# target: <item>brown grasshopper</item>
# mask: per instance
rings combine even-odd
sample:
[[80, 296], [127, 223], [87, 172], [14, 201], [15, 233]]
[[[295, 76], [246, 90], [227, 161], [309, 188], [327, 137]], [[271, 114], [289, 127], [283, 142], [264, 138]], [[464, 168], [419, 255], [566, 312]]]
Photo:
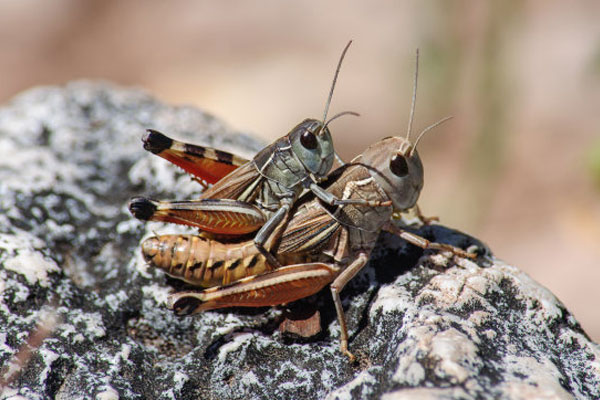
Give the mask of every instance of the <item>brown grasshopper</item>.
[[266, 244], [276, 231], [287, 219], [292, 206], [303, 191], [310, 190], [316, 196], [328, 204], [341, 204], [339, 200], [318, 185], [331, 169], [335, 153], [330, 132], [327, 126], [334, 119], [345, 114], [358, 114], [350, 112], [341, 113], [326, 121], [327, 113], [342, 62], [351, 40], [344, 49], [337, 66], [322, 120], [306, 119], [295, 127], [289, 133], [261, 151], [249, 162], [229, 153], [218, 150], [182, 143], [171, 139], [156, 131], [150, 130], [144, 138], [144, 148], [179, 166], [196, 177], [214, 185], [203, 192], [198, 199], [187, 201], [157, 201], [140, 197], [130, 200], [129, 209], [136, 218], [188, 225], [213, 234], [231, 236], [239, 236], [257, 231], [253, 241], [260, 252], [270, 260], [269, 264], [278, 267], [279, 263]]
[[211, 287], [200, 291], [185, 291], [169, 295], [168, 304], [179, 315], [233, 306], [258, 307], [288, 303], [314, 294], [330, 283], [341, 331], [340, 346], [343, 353], [354, 359], [348, 348], [348, 334], [339, 292], [364, 266], [381, 230], [385, 228], [396, 233], [409, 242], [424, 248], [449, 250], [460, 256], [472, 256], [462, 250], [449, 245], [434, 243], [398, 228], [390, 223], [393, 212], [409, 209], [415, 205], [423, 185], [423, 167], [416, 149], [407, 138], [391, 137], [372, 145], [364, 153], [331, 174], [326, 190], [333, 196], [346, 201], [338, 205], [329, 205], [316, 198], [298, 205], [281, 236], [276, 255], [282, 267], [274, 269], [268, 266], [269, 260], [257, 251], [252, 241], [237, 243], [225, 243], [190, 235], [165, 235], [146, 239], [141, 246], [144, 257], [152, 266], [163, 269], [168, 274], [192, 284]]

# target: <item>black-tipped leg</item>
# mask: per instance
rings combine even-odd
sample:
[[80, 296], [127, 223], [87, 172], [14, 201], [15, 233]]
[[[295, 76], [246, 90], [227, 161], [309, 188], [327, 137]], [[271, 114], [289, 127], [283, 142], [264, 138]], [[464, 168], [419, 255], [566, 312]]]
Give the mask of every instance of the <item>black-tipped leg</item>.
[[175, 300], [170, 306], [176, 315], [183, 316], [191, 314], [195, 311], [202, 302], [202, 301], [197, 298], [193, 297], [189, 297], [181, 297]]
[[157, 209], [156, 202], [142, 197], [137, 197], [131, 199], [129, 203], [129, 209], [132, 215], [136, 218], [142, 220], [149, 220], [153, 216]]
[[143, 145], [144, 149], [153, 153], [156, 154], [168, 149], [172, 146], [173, 140], [161, 133], [155, 130], [148, 129], [146, 134], [142, 137]]

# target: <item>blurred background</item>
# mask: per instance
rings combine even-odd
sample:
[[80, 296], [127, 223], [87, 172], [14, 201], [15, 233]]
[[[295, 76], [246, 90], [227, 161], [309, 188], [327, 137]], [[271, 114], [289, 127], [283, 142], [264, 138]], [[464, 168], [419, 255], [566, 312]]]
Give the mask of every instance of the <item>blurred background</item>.
[[305, 117], [320, 118], [339, 55], [349, 39], [354, 40], [344, 63], [329, 114], [347, 110], [359, 111], [361, 118], [346, 116], [331, 125], [337, 150], [347, 161], [377, 139], [396, 134], [405, 135], [410, 104], [416, 47], [422, 49], [415, 132], [449, 114], [455, 118], [425, 137], [419, 148], [426, 170], [426, 183], [420, 202], [424, 215], [439, 216], [443, 224], [460, 229], [487, 242], [500, 258], [521, 268], [556, 294], [571, 310], [594, 341], [600, 341], [600, 57], [600, 1], [563, 2], [557, 1], [381, 1], [373, 2], [264, 0], [260, 2], [57, 0], [52, 2], [0, 0], [0, 104], [33, 85], [61, 84], [74, 79], [101, 79], [142, 88], [167, 103], [195, 105], [220, 117], [232, 127], [253, 134], [268, 142], [282, 135]]

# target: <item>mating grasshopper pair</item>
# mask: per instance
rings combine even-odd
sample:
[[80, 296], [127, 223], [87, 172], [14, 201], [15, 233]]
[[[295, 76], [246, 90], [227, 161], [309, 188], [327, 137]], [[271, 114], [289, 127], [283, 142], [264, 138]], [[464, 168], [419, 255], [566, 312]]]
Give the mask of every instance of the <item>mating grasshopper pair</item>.
[[203, 192], [199, 199], [188, 201], [165, 202], [155, 201], [144, 198], [134, 198], [130, 203], [130, 209], [133, 215], [139, 219], [178, 223], [191, 226], [217, 235], [236, 236], [255, 232], [254, 243], [258, 250], [269, 260], [269, 264], [275, 267], [282, 267], [267, 245], [276, 229], [287, 220], [291, 208], [302, 192], [308, 189], [316, 196], [330, 205], [342, 203], [318, 185], [325, 177], [332, 167], [335, 154], [328, 124], [339, 116], [357, 113], [347, 112], [338, 114], [327, 121], [327, 114], [342, 61], [351, 43], [350, 41], [344, 49], [338, 63], [322, 120], [306, 119], [281, 138], [261, 151], [250, 161], [222, 151], [174, 141], [157, 131], [149, 130], [147, 135], [143, 138], [144, 148], [179, 166], [198, 180], [216, 184]]
[[[332, 164], [334, 154], [326, 121], [306, 120], [281, 139], [259, 153], [253, 160], [233, 169], [242, 163], [241, 159], [227, 153], [176, 142], [152, 131], [145, 139], [145, 147], [197, 176], [211, 182], [204, 170], [207, 164], [216, 179], [220, 171], [233, 170], [204, 193], [199, 200], [183, 202], [157, 202], [141, 198], [133, 199], [129, 207], [137, 218], [185, 224], [219, 235], [218, 240], [196, 235], [163, 235], [146, 239], [142, 245], [143, 255], [150, 264], [163, 270], [170, 275], [206, 289], [172, 294], [168, 300], [170, 308], [180, 315], [226, 307], [241, 306], [258, 307], [288, 303], [316, 293], [330, 283], [341, 331], [340, 345], [343, 352], [353, 359], [348, 349], [348, 335], [339, 293], [345, 285], [364, 266], [381, 230], [391, 230], [410, 242], [425, 248], [446, 249], [462, 256], [470, 255], [451, 246], [433, 243], [391, 225], [392, 214], [414, 207], [423, 185], [423, 168], [415, 146], [428, 128], [421, 133], [413, 145], [410, 141], [410, 129], [414, 107], [414, 100], [407, 136], [387, 138], [376, 143], [349, 163], [334, 171], [322, 185], [318, 185]], [[245, 241], [238, 236], [256, 231], [255, 238]], [[303, 189], [310, 192], [297, 202], [298, 197]]]

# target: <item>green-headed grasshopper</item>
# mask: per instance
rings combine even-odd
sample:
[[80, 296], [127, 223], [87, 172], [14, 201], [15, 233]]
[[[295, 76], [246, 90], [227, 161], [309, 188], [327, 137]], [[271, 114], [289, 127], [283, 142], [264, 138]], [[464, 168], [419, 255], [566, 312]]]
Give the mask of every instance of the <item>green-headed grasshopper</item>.
[[316, 293], [329, 283], [341, 329], [340, 350], [353, 359], [348, 349], [348, 335], [339, 292], [364, 266], [381, 230], [385, 228], [393, 231], [409, 242], [424, 248], [449, 250], [460, 256], [472, 256], [464, 251], [449, 245], [434, 243], [391, 225], [390, 220], [394, 212], [406, 210], [415, 205], [423, 185], [423, 167], [416, 149], [407, 138], [391, 137], [379, 141], [351, 162], [331, 173], [325, 190], [333, 196], [345, 201], [339, 205], [329, 205], [316, 198], [310, 198], [298, 205], [281, 236], [276, 255], [282, 267], [273, 270], [266, 258], [258, 252], [252, 242], [229, 243], [206, 239], [193, 235], [165, 235], [146, 239], [141, 246], [144, 257], [152, 266], [163, 269], [167, 274], [195, 285], [209, 287], [203, 290], [179, 292], [169, 296], [169, 307], [181, 315], [233, 306], [259, 307], [288, 303]]
[[136, 218], [188, 225], [217, 235], [238, 236], [257, 231], [253, 241], [260, 252], [269, 259], [271, 265], [280, 266], [268, 247], [268, 243], [273, 241], [273, 234], [288, 218], [290, 209], [301, 193], [308, 189], [325, 202], [332, 205], [341, 204], [339, 200], [318, 186], [332, 167], [335, 153], [330, 132], [327, 125], [334, 119], [349, 112], [339, 114], [326, 121], [327, 113], [341, 65], [351, 40], [344, 49], [337, 66], [322, 120], [306, 119], [294, 128], [286, 135], [261, 151], [249, 162], [229, 153], [175, 141], [156, 131], [150, 131], [143, 139], [145, 148], [179, 166], [196, 177], [214, 185], [203, 192], [199, 199], [187, 201], [156, 201], [140, 197], [132, 199], [128, 208]]

